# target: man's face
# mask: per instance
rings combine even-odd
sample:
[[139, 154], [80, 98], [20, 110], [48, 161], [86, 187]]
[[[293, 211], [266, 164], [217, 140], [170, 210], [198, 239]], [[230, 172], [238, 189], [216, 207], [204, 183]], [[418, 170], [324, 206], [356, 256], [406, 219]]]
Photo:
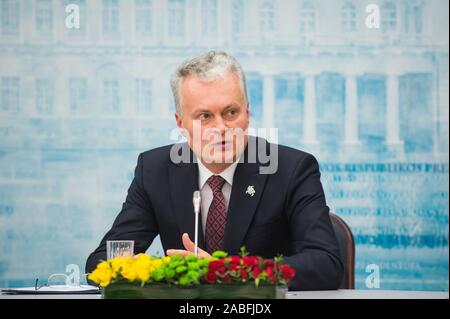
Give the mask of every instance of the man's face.
[[184, 79], [181, 88], [181, 94], [182, 114], [175, 114], [178, 127], [185, 130], [191, 148], [198, 158], [207, 164], [212, 163], [216, 164], [231, 163], [237, 159], [244, 149], [247, 142], [247, 131], [249, 124], [249, 114], [248, 105], [237, 75], [230, 73], [226, 77], [211, 81], [207, 81], [191, 76]]

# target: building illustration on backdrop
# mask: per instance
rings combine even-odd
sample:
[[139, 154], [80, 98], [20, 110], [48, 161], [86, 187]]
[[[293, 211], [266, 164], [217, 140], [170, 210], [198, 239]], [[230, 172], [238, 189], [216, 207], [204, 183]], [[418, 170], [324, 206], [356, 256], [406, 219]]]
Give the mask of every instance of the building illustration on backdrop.
[[[68, 264], [75, 263], [83, 267], [86, 256], [98, 243], [120, 209], [133, 174], [137, 153], [170, 142], [170, 132], [175, 126], [169, 76], [182, 60], [211, 49], [228, 51], [240, 61], [246, 73], [253, 127], [278, 127], [278, 142], [314, 153], [321, 164], [322, 179], [330, 208], [348, 222], [354, 233], [357, 246], [356, 281], [357, 288], [365, 288], [366, 265], [377, 264], [380, 268], [382, 289], [448, 290], [448, 245], [449, 87], [448, 0], [341, 0], [277, 0], [0, 0], [0, 248], [0, 286], [30, 285], [35, 276], [59, 272]], [[372, 29], [365, 25], [367, 4], [376, 4], [380, 10], [380, 27]], [[67, 28], [65, 7], [74, 3], [80, 10], [80, 28]], [[151, 252], [162, 251], [156, 243]]]

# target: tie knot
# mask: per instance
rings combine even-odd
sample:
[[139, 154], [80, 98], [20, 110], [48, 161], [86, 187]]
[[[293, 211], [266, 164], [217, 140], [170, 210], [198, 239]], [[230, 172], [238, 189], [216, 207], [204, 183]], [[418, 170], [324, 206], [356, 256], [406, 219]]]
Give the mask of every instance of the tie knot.
[[208, 184], [211, 188], [213, 192], [214, 193], [218, 191], [221, 191], [223, 186], [226, 181], [219, 175], [212, 175], [207, 181]]

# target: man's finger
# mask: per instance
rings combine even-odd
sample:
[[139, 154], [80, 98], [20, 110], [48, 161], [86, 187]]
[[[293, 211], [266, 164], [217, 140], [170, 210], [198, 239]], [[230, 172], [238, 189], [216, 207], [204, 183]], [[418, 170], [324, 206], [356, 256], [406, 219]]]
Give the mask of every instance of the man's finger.
[[182, 241], [184, 246], [188, 251], [193, 252], [195, 251], [195, 243], [194, 243], [191, 241], [189, 236], [188, 233], [184, 233], [182, 236]]
[[199, 248], [198, 251], [198, 258], [211, 258], [212, 256], [210, 254], [203, 250]]
[[[190, 239], [189, 235], [186, 233], [184, 233], [182, 237], [184, 247], [189, 251], [191, 252], [195, 252], [195, 243], [193, 243]], [[201, 258], [210, 258], [211, 256], [210, 254], [200, 248], [198, 248], [198, 257]]]
[[186, 250], [170, 249], [168, 250], [166, 251], [168, 252], [166, 252], [168, 256], [171, 256], [177, 254], [177, 255], [184, 256], [192, 254], [192, 252]]
[[[183, 256], [186, 256], [194, 253], [195, 251], [195, 243], [193, 243], [190, 239], [189, 235], [185, 232], [182, 236], [182, 240], [183, 244], [186, 249], [187, 250], [171, 249], [167, 250], [167, 255], [170, 256], [176, 254]], [[201, 258], [210, 258], [211, 256], [210, 254], [203, 250], [199, 248], [198, 249], [198, 257]]]

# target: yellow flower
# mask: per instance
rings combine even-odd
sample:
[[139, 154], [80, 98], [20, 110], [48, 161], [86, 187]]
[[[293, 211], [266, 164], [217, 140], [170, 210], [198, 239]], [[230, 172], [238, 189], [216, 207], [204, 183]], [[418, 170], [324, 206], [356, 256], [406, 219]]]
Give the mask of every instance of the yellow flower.
[[136, 256], [137, 261], [143, 262], [147, 262], [150, 263], [151, 259], [151, 257], [149, 255], [141, 253]]
[[145, 254], [139, 254], [133, 257], [120, 257], [112, 259], [107, 262], [103, 262], [99, 264], [92, 274], [88, 275], [90, 279], [104, 287], [110, 284], [113, 279], [124, 278], [131, 282], [135, 281], [139, 281], [143, 284], [151, 279], [154, 271], [165, 264], [170, 262], [171, 258], [170, 257], [160, 258], [155, 258]]
[[98, 264], [96, 269], [88, 276], [88, 278], [103, 287], [105, 287], [109, 285], [111, 281], [112, 275], [113, 274], [110, 267], [109, 263], [104, 261]]
[[135, 280], [137, 275], [135, 270], [133, 266], [130, 264], [126, 264], [122, 267], [121, 274], [122, 276], [130, 281], [134, 281]]
[[116, 278], [117, 274], [120, 272], [121, 268], [123, 268], [125, 263], [129, 261], [128, 260], [124, 258], [114, 258], [109, 261], [110, 263], [113, 274], [112, 275], [113, 278]]
[[123, 258], [124, 260], [122, 261], [121, 270], [120, 272], [121, 276], [130, 281], [134, 281], [135, 280], [137, 276], [136, 267], [137, 258], [133, 257], [129, 258]]
[[155, 269], [158, 268], [163, 265], [164, 261], [163, 263], [163, 260], [159, 259], [155, 259], [153, 262], [153, 264], [152, 264]]
[[138, 279], [142, 282], [146, 282], [150, 277], [150, 268], [148, 263], [140, 262], [138, 260], [134, 266], [135, 272]]

